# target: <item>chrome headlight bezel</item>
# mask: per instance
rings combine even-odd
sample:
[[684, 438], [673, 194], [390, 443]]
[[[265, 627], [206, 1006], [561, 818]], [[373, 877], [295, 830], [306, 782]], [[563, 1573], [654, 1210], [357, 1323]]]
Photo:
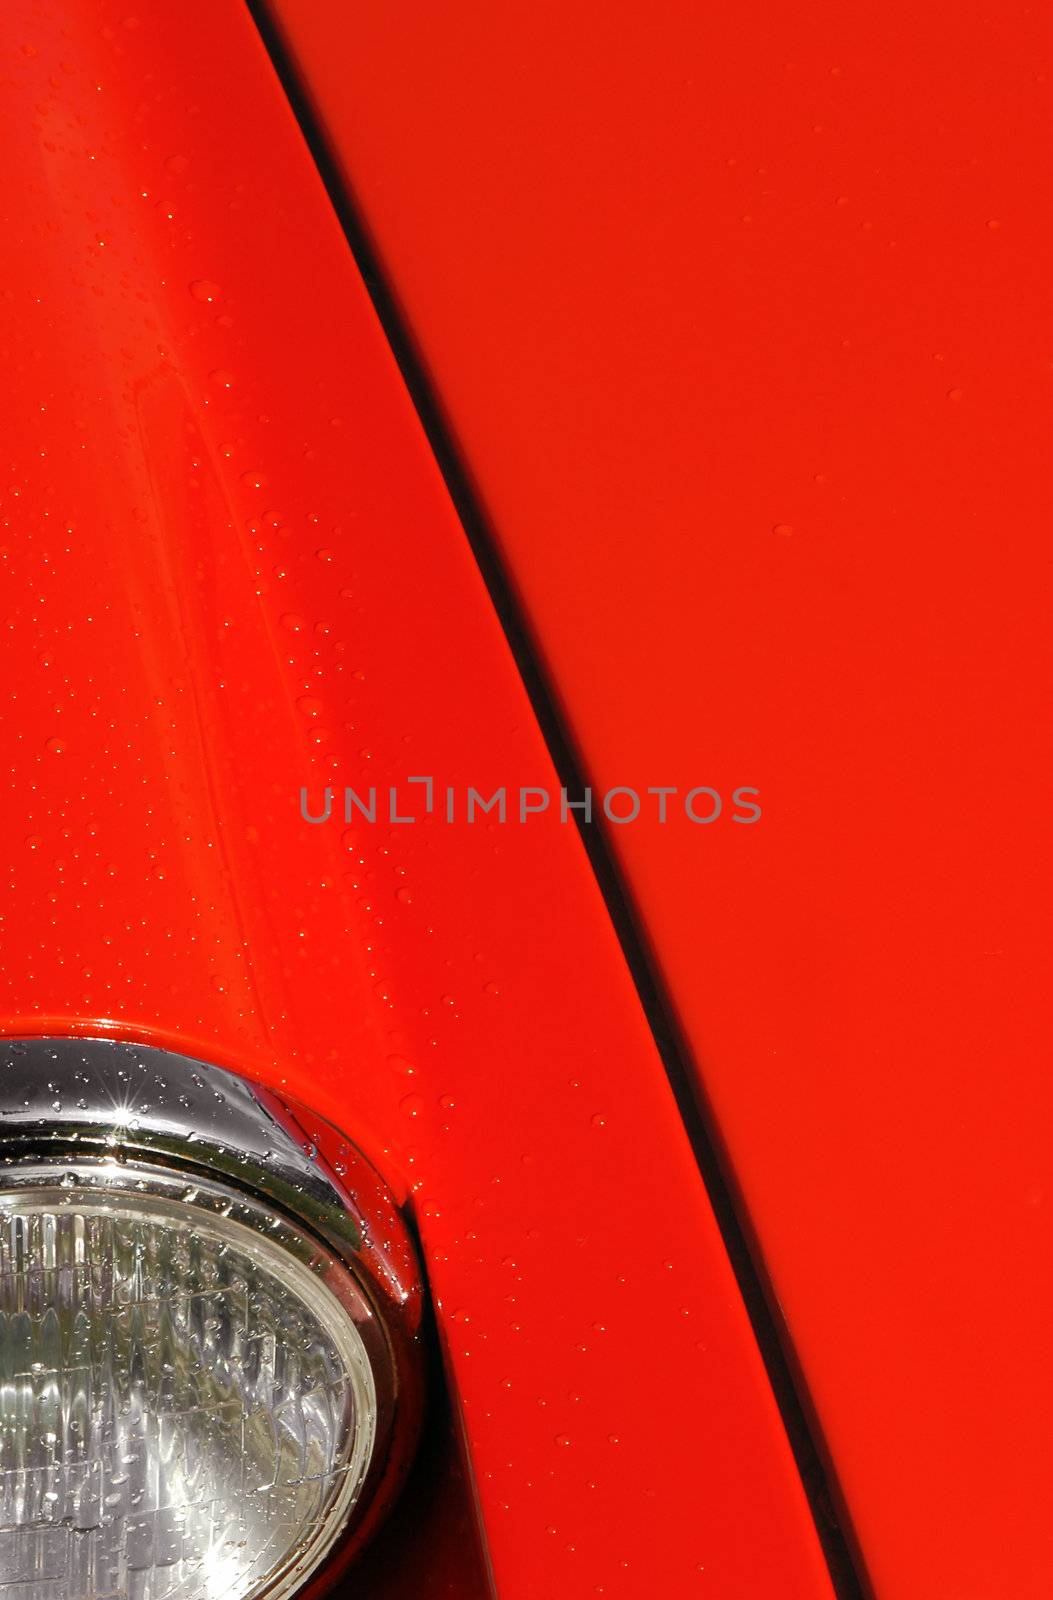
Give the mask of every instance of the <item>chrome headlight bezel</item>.
[[349, 1315], [368, 1360], [375, 1399], [375, 1440], [354, 1504], [315, 1562], [296, 1581], [312, 1581], [339, 1568], [375, 1529], [405, 1476], [419, 1429], [423, 1388], [421, 1344], [422, 1282], [414, 1248], [403, 1218], [377, 1171], [345, 1136], [315, 1113], [235, 1073], [156, 1046], [97, 1038], [0, 1039], [0, 1213], [7, 1195], [47, 1187], [94, 1198], [138, 1193], [152, 1202], [221, 1217], [282, 1245], [323, 1278], [330, 1262], [330, 1285]]

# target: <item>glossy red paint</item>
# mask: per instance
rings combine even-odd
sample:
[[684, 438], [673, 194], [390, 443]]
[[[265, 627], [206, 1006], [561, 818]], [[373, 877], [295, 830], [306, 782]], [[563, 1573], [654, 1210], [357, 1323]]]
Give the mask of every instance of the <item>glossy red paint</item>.
[[[2, 15], [5, 160], [3, 618], [5, 636], [2, 1025], [9, 1033], [100, 1032], [165, 1043], [246, 1072], [312, 1105], [355, 1137], [411, 1207], [421, 1234], [454, 1411], [465, 1436], [497, 1591], [503, 1600], [670, 1595], [828, 1597], [829, 1582], [772, 1396], [677, 1112], [579, 839], [551, 813], [529, 824], [306, 824], [297, 813], [300, 786], [389, 784], [430, 772], [440, 785], [555, 784], [554, 774], [491, 604], [324, 192], [248, 13], [230, 0], [160, 0], [133, 13], [128, 0], [12, 0]], [[444, 1539], [367, 1565], [372, 1594], [473, 1595], [475, 1567], [447, 1528]]]
[[765, 815], [757, 827], [642, 824], [609, 830], [686, 1031], [833, 1456], [878, 1594], [890, 1600], [1044, 1600], [1053, 1587], [1050, 1156], [1049, 696], [1051, 281], [1049, 15], [1041, 7], [868, 3], [618, 6], [541, 1], [344, 6], [333, 0], [272, 1], [444, 404], [596, 784], [758, 785]]

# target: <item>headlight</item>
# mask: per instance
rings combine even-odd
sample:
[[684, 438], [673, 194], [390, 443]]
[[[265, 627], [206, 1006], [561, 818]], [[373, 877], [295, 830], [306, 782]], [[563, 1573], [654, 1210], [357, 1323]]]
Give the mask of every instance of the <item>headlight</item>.
[[14, 1600], [283, 1600], [294, 1593], [344, 1538], [375, 1521], [409, 1457], [419, 1410], [419, 1280], [401, 1220], [371, 1168], [336, 1133], [233, 1075], [170, 1053], [102, 1041], [0, 1041], [0, 1596]]

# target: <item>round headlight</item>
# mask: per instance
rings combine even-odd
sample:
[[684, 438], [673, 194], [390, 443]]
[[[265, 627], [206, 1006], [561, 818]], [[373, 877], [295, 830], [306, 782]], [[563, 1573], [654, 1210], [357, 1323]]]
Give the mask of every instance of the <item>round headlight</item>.
[[371, 1168], [332, 1130], [231, 1074], [164, 1052], [105, 1041], [0, 1041], [0, 1596], [21, 1600], [239, 1600], [291, 1596], [349, 1534], [375, 1520], [402, 1472], [417, 1424], [419, 1281], [398, 1215]]

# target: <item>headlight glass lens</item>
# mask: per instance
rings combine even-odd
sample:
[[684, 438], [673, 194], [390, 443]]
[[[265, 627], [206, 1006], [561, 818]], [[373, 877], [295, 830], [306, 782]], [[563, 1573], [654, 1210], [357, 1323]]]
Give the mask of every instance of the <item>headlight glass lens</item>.
[[358, 1325], [371, 1315], [351, 1274], [323, 1245], [269, 1207], [211, 1180], [188, 1186], [187, 1177], [153, 1170], [145, 1180], [114, 1163], [110, 1171], [57, 1184], [52, 1170], [0, 1192], [0, 1597], [10, 1600], [238, 1600], [264, 1593], [272, 1600], [291, 1595], [324, 1558], [347, 1522], [372, 1459], [376, 1424], [375, 1382]]

